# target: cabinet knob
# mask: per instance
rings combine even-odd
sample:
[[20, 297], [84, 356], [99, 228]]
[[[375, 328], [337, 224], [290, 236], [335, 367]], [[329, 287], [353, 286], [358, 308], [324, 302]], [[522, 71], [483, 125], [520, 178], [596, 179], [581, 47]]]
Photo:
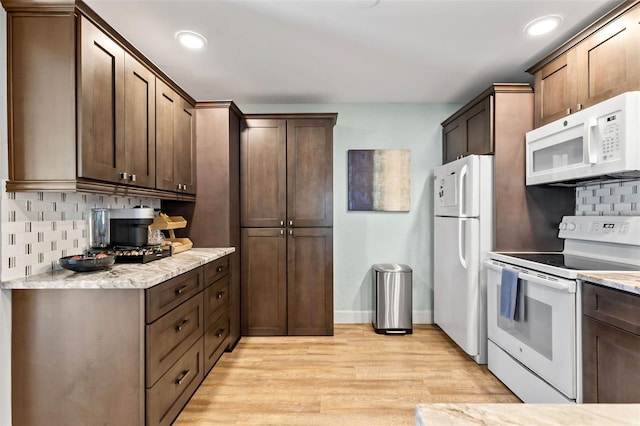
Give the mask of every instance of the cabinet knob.
[[119, 175], [121, 180], [127, 180], [129, 177], [128, 173], [124, 172], [120, 172]]
[[284, 235], [284, 231], [282, 228], [280, 231], [280, 235]]
[[187, 189], [187, 185], [185, 184], [181, 185], [184, 186], [182, 188], [185, 192]]
[[221, 291], [217, 293], [216, 296], [217, 299], [221, 299], [223, 297], [224, 293], [224, 292]]
[[566, 115], [570, 115], [571, 113], [571, 108], [567, 108], [566, 111]]
[[177, 183], [177, 188], [178, 190], [182, 190], [183, 188], [183, 186], [180, 182], [178, 185]]
[[134, 174], [132, 174], [129, 176], [129, 180], [132, 182], [136, 182], [137, 178], [138, 177]]
[[221, 338], [224, 332], [224, 329], [220, 329], [216, 332], [216, 336], [219, 338], [220, 336]]
[[293, 235], [293, 230], [290, 229], [289, 231], [289, 235]]
[[222, 266], [218, 266], [216, 269], [216, 273], [217, 271], [218, 273], [223, 271], [224, 268]]
[[280, 221], [280, 225], [282, 228], [285, 224], [285, 221], [283, 220]]
[[293, 226], [293, 220], [289, 220], [289, 226]]

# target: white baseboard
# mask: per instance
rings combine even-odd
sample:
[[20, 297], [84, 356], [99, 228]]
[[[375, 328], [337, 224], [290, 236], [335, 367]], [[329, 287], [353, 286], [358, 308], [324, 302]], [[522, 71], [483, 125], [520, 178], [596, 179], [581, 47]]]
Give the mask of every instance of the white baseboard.
[[[373, 322], [373, 311], [334, 311], [334, 324], [365, 324]], [[413, 324], [433, 324], [433, 311], [414, 311], [412, 315]]]

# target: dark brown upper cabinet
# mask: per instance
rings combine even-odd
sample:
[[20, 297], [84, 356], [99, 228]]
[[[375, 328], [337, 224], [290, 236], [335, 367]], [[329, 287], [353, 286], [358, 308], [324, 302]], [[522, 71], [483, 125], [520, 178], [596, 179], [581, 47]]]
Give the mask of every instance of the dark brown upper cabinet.
[[[494, 84], [468, 103], [442, 123], [443, 129], [443, 164], [465, 156], [474, 154], [478, 155], [493, 154], [496, 148], [496, 136], [494, 127], [497, 121], [501, 124], [499, 139], [506, 132], [511, 132], [516, 126], [520, 126], [520, 113], [508, 109], [512, 107], [520, 107], [532, 93], [531, 87], [527, 84]], [[509, 114], [518, 114], [518, 120], [514, 120], [514, 124], [508, 124]], [[496, 107], [499, 112], [496, 116]]]
[[156, 176], [156, 184], [159, 189], [194, 194], [196, 193], [194, 143], [195, 119], [193, 108], [171, 88], [162, 82], [158, 82], [156, 86], [156, 116], [157, 120], [156, 139], [156, 159], [157, 163]]
[[625, 2], [584, 30], [528, 70], [534, 77], [535, 95], [534, 122], [535, 128], [627, 91], [640, 90], [640, 50], [637, 46], [640, 42], [640, 6], [636, 0]]
[[[7, 13], [8, 64], [9, 174], [6, 191], [84, 191], [96, 193], [194, 201], [193, 140], [192, 100], [164, 74], [83, 3], [70, 1], [59, 4], [16, 0], [2, 1]], [[157, 120], [156, 107], [157, 82], [172, 88], [180, 105], [171, 124], [176, 130], [173, 155], [180, 153], [173, 161], [180, 188], [157, 186], [156, 129], [165, 125]]]
[[333, 152], [333, 127], [335, 123], [335, 117], [319, 118], [287, 118], [259, 117], [252, 115], [242, 121], [241, 136], [241, 227], [299, 227], [332, 226], [333, 198], [332, 194]]

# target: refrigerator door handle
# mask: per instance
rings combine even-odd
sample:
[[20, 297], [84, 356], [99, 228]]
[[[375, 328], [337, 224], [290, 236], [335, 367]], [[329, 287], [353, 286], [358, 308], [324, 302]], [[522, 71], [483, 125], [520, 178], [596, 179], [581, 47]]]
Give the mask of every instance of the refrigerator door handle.
[[460, 172], [458, 186], [458, 200], [459, 212], [458, 216], [462, 218], [467, 217], [464, 213], [463, 204], [464, 199], [465, 201], [465, 195], [466, 195], [463, 191], [463, 184], [467, 175], [467, 166], [466, 164], [462, 166]]
[[467, 270], [467, 263], [464, 257], [463, 248], [463, 242], [466, 240], [463, 238], [464, 222], [464, 218], [458, 218], [458, 239], [457, 248], [459, 261], [463, 268]]

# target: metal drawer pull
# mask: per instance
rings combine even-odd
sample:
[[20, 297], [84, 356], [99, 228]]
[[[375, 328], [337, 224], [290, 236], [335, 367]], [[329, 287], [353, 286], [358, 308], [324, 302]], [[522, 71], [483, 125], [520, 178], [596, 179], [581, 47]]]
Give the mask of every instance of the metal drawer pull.
[[182, 331], [183, 326], [184, 326], [190, 321], [187, 319], [183, 319], [180, 324], [176, 325], [175, 329], [176, 331], [177, 332]]
[[220, 266], [216, 268], [216, 272], [220, 272], [223, 271], [224, 268], [221, 266]]
[[225, 292], [221, 291], [217, 293], [216, 297], [217, 299], [221, 299], [223, 297], [224, 293]]
[[128, 173], [124, 172], [120, 172], [122, 173], [119, 173], [120, 179], [124, 180], [128, 179], [129, 176]]
[[216, 335], [219, 339], [220, 336], [221, 338], [224, 332], [224, 328], [220, 329], [219, 329], [216, 334]]
[[133, 182], [136, 182], [137, 178], [138, 177], [134, 174], [132, 174], [129, 176], [129, 180]]
[[189, 287], [186, 285], [184, 285], [179, 288], [175, 290], [175, 294], [178, 295], [182, 294], [187, 287]]
[[189, 374], [190, 374], [190, 370], [184, 370], [180, 376], [180, 377], [177, 378], [175, 382], [176, 385], [181, 385], [182, 383]]

